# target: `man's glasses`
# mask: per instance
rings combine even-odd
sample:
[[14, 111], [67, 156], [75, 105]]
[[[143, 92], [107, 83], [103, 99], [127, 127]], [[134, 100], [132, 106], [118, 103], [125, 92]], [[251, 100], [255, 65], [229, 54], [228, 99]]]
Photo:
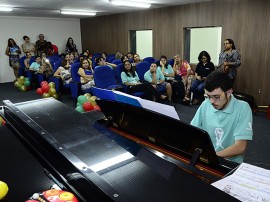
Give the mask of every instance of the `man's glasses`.
[[215, 95], [211, 96], [211, 95], [204, 94], [204, 98], [206, 99], [210, 99], [208, 100], [212, 99], [214, 101], [219, 101], [221, 97], [225, 95], [227, 92], [227, 91], [219, 95]]

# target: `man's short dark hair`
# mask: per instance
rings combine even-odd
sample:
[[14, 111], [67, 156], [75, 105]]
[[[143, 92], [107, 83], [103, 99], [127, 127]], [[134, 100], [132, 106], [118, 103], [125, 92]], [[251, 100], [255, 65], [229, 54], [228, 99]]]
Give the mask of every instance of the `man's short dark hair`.
[[205, 89], [209, 92], [211, 92], [216, 89], [220, 88], [225, 92], [232, 88], [232, 81], [231, 81], [226, 73], [222, 71], [218, 70], [211, 72], [207, 77], [205, 81]]

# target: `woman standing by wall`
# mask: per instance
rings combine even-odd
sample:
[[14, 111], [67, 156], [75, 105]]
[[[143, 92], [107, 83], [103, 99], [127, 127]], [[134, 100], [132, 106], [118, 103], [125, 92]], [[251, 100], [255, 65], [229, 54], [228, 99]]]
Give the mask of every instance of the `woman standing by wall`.
[[9, 38], [8, 41], [8, 45], [5, 52], [8, 57], [9, 55], [9, 64], [13, 69], [16, 80], [15, 81], [18, 79], [18, 71], [20, 64], [20, 59], [19, 55], [21, 54], [21, 50], [20, 48], [12, 38]]

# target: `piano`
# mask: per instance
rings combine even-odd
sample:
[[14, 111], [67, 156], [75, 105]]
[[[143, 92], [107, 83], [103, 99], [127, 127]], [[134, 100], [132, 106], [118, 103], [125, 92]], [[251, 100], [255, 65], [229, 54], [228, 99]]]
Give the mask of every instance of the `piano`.
[[72, 108], [52, 98], [48, 98], [13, 104], [8, 100], [3, 101], [3, 109], [1, 113], [7, 122], [6, 126], [22, 143], [41, 164], [47, 176], [63, 189], [67, 190], [75, 194], [79, 201], [164, 201], [239, 201], [209, 184], [229, 174], [239, 165], [217, 157], [208, 134], [204, 131], [167, 116], [146, 109], [120, 102], [108, 100], [96, 100], [102, 112], [93, 111], [82, 114], [77, 112]]

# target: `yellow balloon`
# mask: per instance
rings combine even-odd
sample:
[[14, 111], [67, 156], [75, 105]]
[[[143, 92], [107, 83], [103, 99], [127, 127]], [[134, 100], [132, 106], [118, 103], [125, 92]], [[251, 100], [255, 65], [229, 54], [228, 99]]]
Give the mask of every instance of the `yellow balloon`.
[[58, 94], [56, 93], [52, 95], [53, 98], [58, 99]]
[[55, 83], [53, 82], [49, 82], [49, 84], [48, 84], [50, 88], [55, 88]]
[[8, 186], [5, 182], [1, 181], [0, 182], [0, 200], [4, 198], [7, 194], [9, 189], [8, 190]]
[[51, 87], [49, 90], [49, 95], [51, 96], [55, 94], [56, 94], [56, 89]]
[[92, 106], [96, 106], [97, 104], [95, 100], [98, 98], [95, 96], [91, 96], [88, 100], [91, 104]]
[[84, 95], [88, 100], [91, 96], [91, 94], [89, 93], [85, 93]]

